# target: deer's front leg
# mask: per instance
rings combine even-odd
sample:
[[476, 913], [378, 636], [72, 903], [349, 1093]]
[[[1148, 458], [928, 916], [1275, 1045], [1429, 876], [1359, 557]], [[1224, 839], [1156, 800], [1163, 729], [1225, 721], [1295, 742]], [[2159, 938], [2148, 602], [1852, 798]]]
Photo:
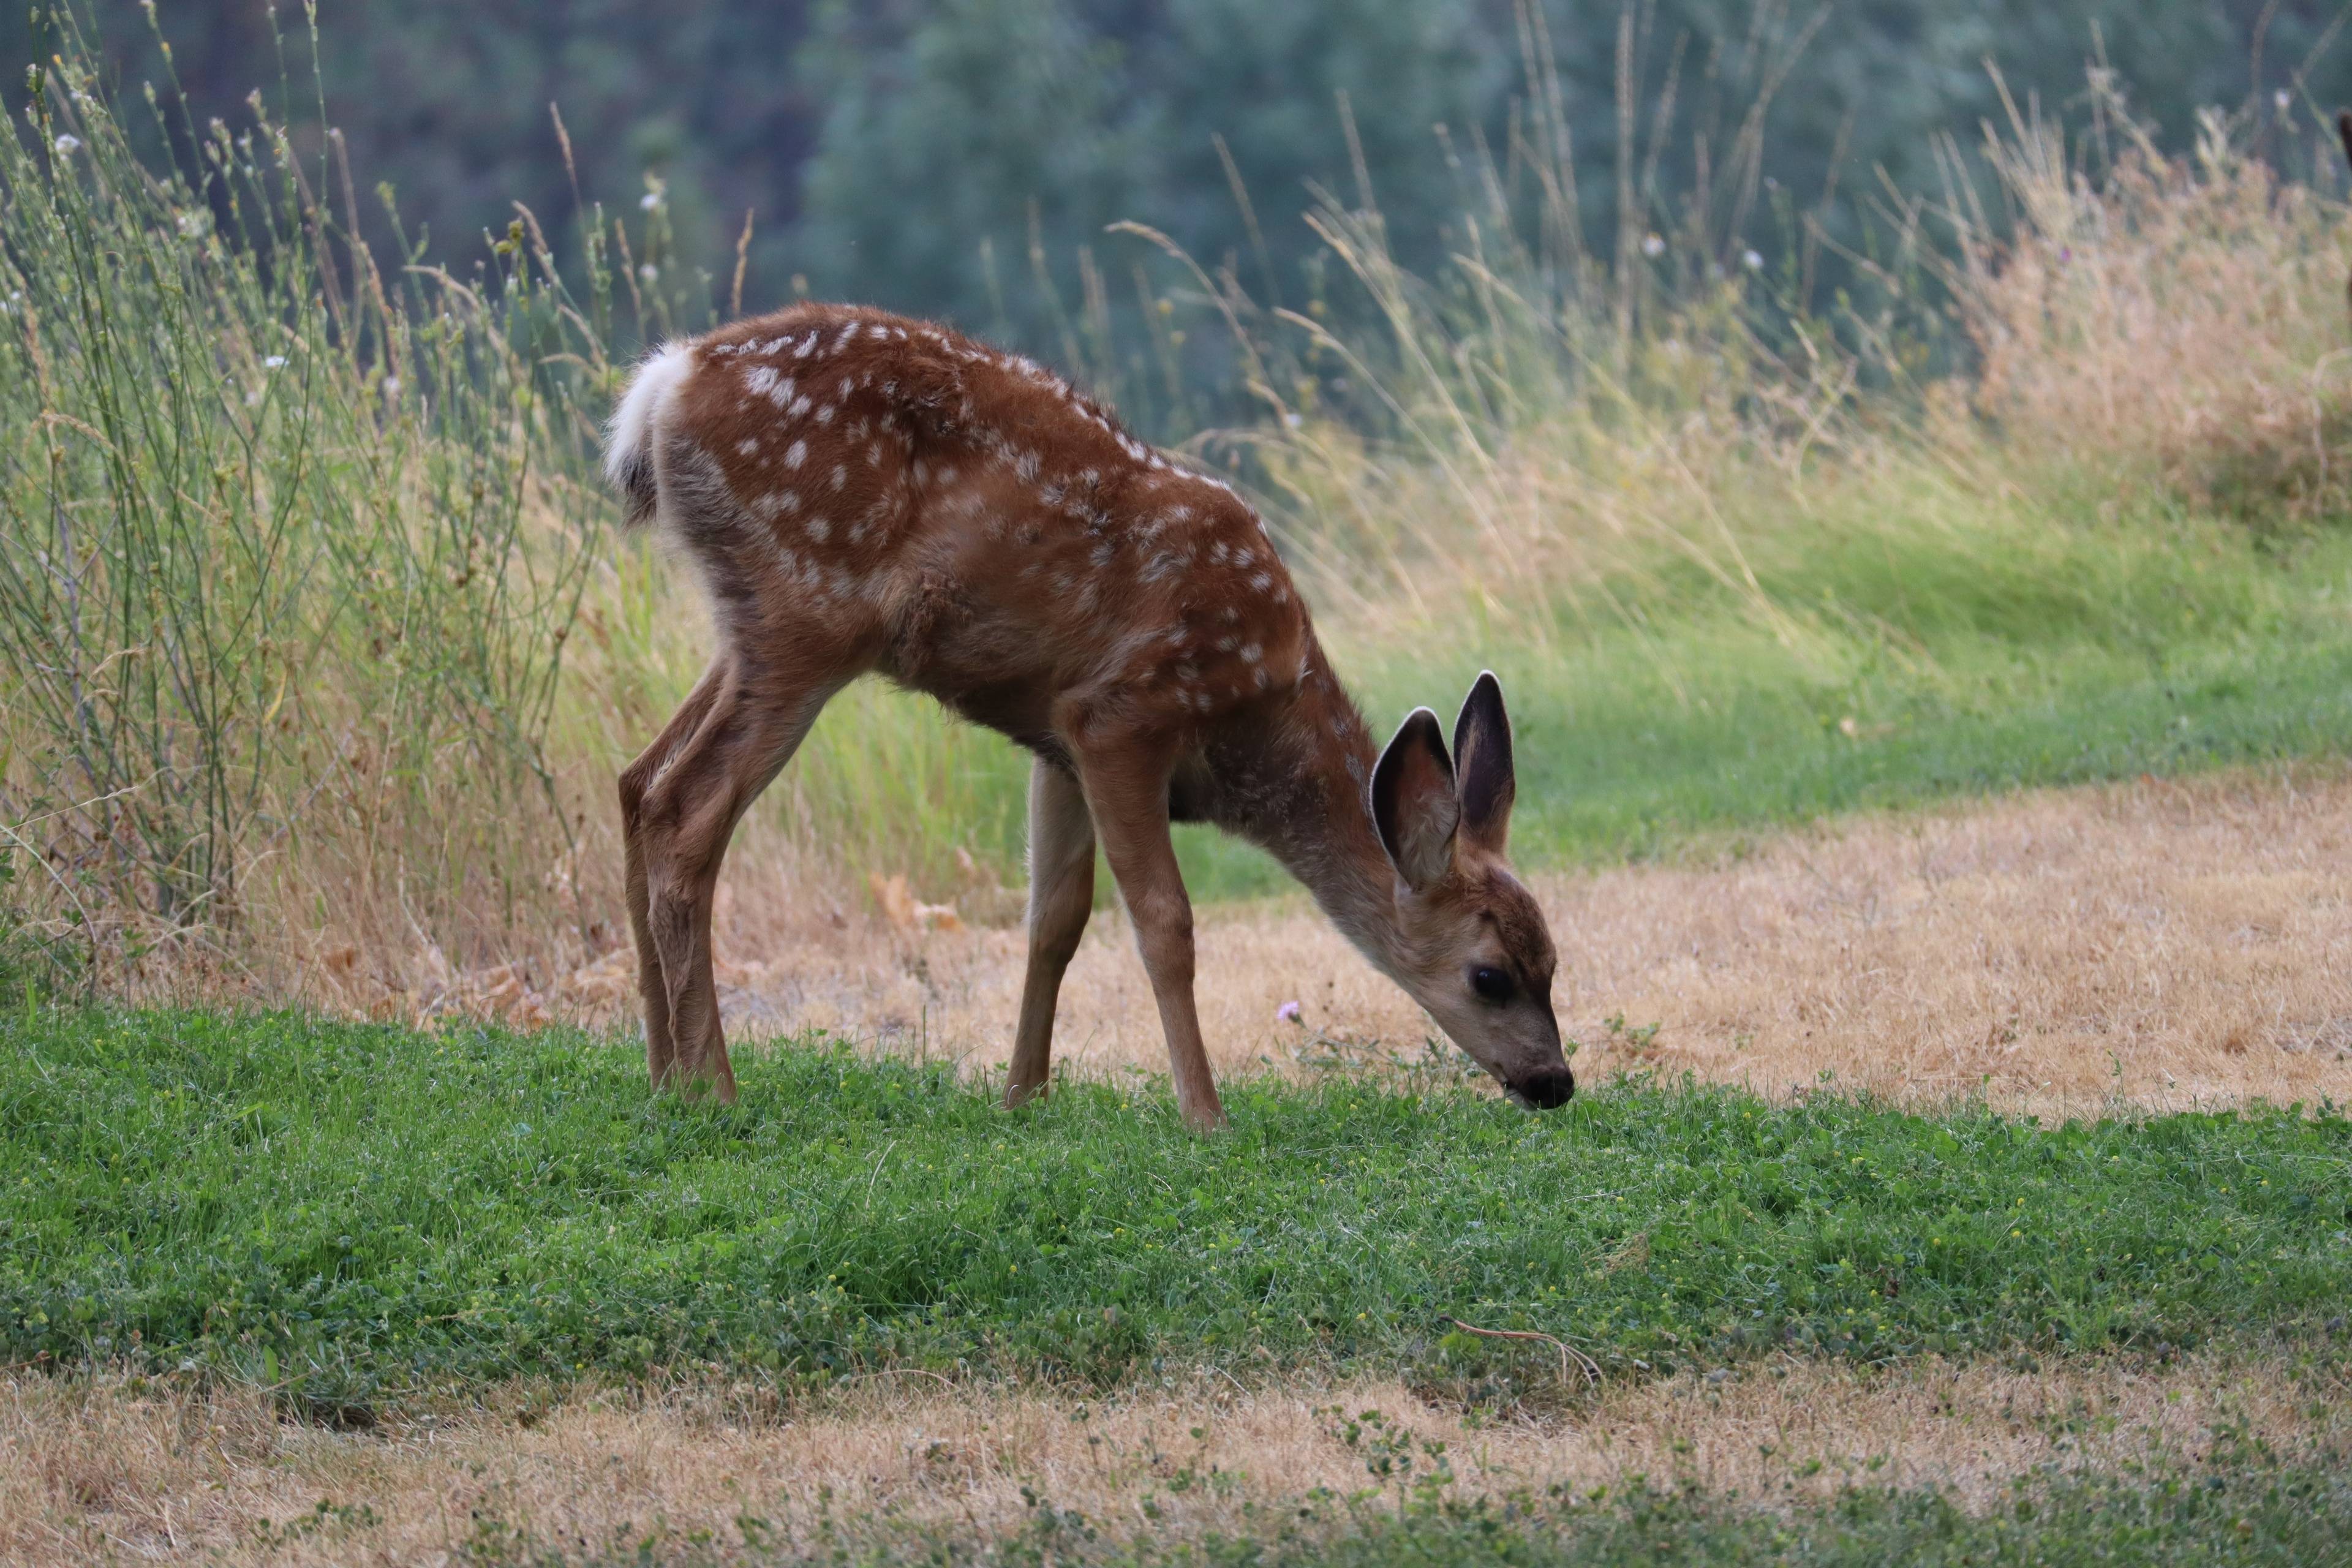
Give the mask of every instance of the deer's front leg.
[[1071, 773], [1041, 758], [1034, 762], [1029, 796], [1029, 846], [1028, 958], [1019, 1020], [1005, 1097], [1008, 1108], [1044, 1092], [1048, 1080], [1052, 1035], [1059, 985], [1090, 915], [1094, 884], [1095, 833], [1082, 791]]
[[1086, 797], [1108, 861], [1133, 921], [1142, 958], [1161, 1016], [1180, 1110], [1186, 1122], [1197, 1131], [1213, 1131], [1225, 1122], [1197, 1019], [1193, 989], [1194, 954], [1192, 910], [1171, 839], [1168, 812], [1169, 760], [1116, 753], [1084, 757], [1080, 765]]

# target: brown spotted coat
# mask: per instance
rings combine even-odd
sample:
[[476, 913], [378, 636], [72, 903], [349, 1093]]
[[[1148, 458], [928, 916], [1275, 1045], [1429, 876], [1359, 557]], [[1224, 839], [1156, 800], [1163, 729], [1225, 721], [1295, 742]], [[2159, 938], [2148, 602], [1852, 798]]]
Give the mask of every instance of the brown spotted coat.
[[[667, 347], [641, 368], [615, 417], [607, 466], [636, 521], [656, 520], [703, 579], [723, 646], [693, 697], [621, 781], [632, 919], [638, 940], [653, 1071], [732, 1090], [709, 977], [709, 905], [726, 837], [742, 811], [787, 760], [832, 692], [864, 672], [883, 675], [1032, 750], [1032, 953], [1010, 1089], [1015, 1100], [1044, 1087], [1055, 990], [1087, 917], [1097, 835], [1136, 922], [1187, 1117], [1206, 1125], [1221, 1117], [1192, 1012], [1191, 915], [1166, 830], [1169, 820], [1211, 820], [1263, 846], [1298, 875], [1374, 962], [1412, 984], [1411, 921], [1399, 919], [1397, 868], [1366, 804], [1377, 752], [1318, 646], [1307, 611], [1256, 513], [1226, 486], [1155, 452], [1056, 374], [934, 324], [857, 308], [805, 304]], [[1464, 852], [1459, 880], [1501, 890], [1465, 893], [1528, 985], [1549, 986], [1550, 954], [1539, 911], [1501, 865], [1499, 831], [1487, 857]]]

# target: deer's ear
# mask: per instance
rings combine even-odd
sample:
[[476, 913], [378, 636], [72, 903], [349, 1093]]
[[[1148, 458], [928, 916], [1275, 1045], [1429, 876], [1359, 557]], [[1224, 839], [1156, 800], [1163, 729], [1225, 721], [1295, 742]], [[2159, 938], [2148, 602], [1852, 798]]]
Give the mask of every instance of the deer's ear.
[[1511, 730], [1499, 682], [1492, 672], [1484, 672], [1475, 682], [1458, 715], [1453, 740], [1463, 837], [1474, 846], [1498, 856], [1504, 851], [1516, 790]]
[[1380, 839], [1394, 868], [1409, 887], [1421, 891], [1437, 884], [1450, 870], [1459, 811], [1453, 767], [1448, 759], [1436, 714], [1424, 707], [1411, 713], [1384, 750], [1373, 772], [1370, 787], [1371, 807]]

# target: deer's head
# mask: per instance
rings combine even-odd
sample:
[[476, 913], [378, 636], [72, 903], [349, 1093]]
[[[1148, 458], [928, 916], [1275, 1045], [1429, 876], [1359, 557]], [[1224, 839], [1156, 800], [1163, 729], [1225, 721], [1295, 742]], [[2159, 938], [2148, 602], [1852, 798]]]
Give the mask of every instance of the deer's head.
[[1511, 732], [1498, 680], [1486, 672], [1474, 685], [1457, 718], [1450, 758], [1436, 714], [1423, 707], [1408, 717], [1381, 756], [1370, 780], [1370, 805], [1380, 838], [1395, 873], [1395, 977], [1459, 1046], [1527, 1107], [1549, 1110], [1568, 1101], [1575, 1088], [1550, 1001], [1556, 956], [1543, 914], [1532, 894], [1509, 870], [1504, 853], [1515, 788]]

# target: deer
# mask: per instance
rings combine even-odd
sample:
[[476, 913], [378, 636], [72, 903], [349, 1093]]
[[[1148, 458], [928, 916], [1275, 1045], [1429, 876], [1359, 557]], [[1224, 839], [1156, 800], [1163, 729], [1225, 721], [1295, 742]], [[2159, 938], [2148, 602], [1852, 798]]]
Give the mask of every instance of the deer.
[[1000, 352], [944, 325], [864, 308], [806, 301], [657, 347], [635, 368], [608, 423], [604, 467], [631, 527], [649, 525], [701, 578], [719, 647], [689, 697], [618, 781], [628, 915], [637, 958], [649, 1071], [655, 1086], [729, 1103], [736, 1095], [711, 972], [712, 905], [721, 860], [740, 817], [792, 758], [830, 698], [859, 676], [878, 675], [1008, 737], [1029, 752], [1027, 960], [1003, 1102], [1015, 1107], [1047, 1091], [1057, 993], [1093, 910], [1097, 844], [1123, 900], [1159, 1013], [1181, 1120], [1205, 1132], [1225, 1121], [1196, 1013], [1193, 918], [1170, 825], [1203, 820], [1260, 846], [1298, 879], [1340, 931], [1525, 1108], [1559, 1107], [1575, 1089], [1550, 998], [1557, 959], [1541, 907], [1505, 858], [1515, 784], [1511, 725], [1494, 674], [1476, 677], [1447, 740], [1433, 710], [1416, 708], [1380, 749], [1333, 672], [1264, 520], [1232, 487], [1135, 438], [1103, 405], [1028, 357]]

